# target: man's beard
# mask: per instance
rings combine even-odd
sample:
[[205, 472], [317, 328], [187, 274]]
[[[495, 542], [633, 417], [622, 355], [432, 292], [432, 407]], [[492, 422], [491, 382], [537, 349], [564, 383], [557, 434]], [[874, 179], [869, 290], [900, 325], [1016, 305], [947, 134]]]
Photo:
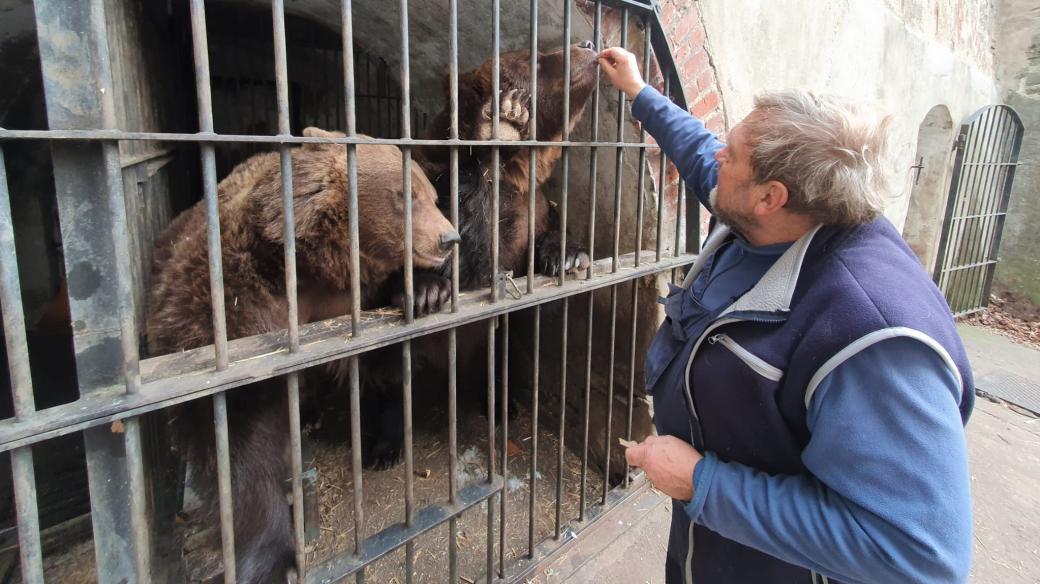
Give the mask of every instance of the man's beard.
[[758, 223], [755, 217], [748, 213], [744, 213], [733, 209], [720, 207], [718, 200], [718, 187], [713, 187], [709, 195], [709, 201], [713, 214], [718, 221], [727, 225], [734, 231], [742, 235], [746, 238], [749, 232], [753, 230], [757, 227]]

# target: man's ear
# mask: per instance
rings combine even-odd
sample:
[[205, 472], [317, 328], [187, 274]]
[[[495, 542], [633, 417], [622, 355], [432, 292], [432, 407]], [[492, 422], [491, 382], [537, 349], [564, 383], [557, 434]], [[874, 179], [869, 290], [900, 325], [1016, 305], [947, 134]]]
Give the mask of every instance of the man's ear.
[[757, 198], [754, 202], [752, 211], [755, 215], [762, 216], [766, 216], [774, 213], [784, 208], [789, 200], [789, 192], [787, 187], [781, 181], [771, 180], [760, 186]]

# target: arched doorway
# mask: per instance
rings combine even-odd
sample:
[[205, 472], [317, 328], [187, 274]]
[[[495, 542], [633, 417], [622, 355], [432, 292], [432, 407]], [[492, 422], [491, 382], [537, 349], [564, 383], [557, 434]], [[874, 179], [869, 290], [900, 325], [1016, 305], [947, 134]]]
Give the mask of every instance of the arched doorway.
[[937, 105], [930, 110], [920, 125], [916, 152], [911, 175], [912, 187], [906, 221], [903, 230], [904, 238], [916, 254], [923, 265], [929, 272], [933, 269], [942, 220], [947, 180], [953, 141], [953, 122], [949, 109], [944, 105]]

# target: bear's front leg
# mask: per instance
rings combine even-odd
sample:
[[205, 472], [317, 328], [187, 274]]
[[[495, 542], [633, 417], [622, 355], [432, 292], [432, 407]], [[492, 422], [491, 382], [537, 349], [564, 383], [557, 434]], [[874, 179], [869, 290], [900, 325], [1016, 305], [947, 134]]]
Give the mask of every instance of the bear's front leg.
[[[561, 269], [561, 239], [559, 230], [554, 229], [546, 232], [538, 241], [536, 245], [536, 266], [541, 274], [548, 276], [559, 276]], [[591, 264], [591, 258], [587, 249], [582, 245], [569, 240], [564, 254], [562, 270], [565, 273], [574, 273], [588, 269]]]

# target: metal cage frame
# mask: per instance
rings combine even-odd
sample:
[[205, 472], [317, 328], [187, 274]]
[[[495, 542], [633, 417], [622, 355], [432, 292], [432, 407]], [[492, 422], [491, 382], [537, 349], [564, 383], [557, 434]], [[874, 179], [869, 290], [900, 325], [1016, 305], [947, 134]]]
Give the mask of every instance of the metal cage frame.
[[[403, 546], [411, 569], [416, 537], [443, 523], [450, 523], [449, 581], [457, 582], [456, 520], [464, 511], [487, 501], [487, 579], [518, 580], [565, 542], [560, 506], [562, 476], [557, 476], [555, 538], [536, 543], [532, 513], [526, 559], [507, 565], [504, 555], [506, 505], [503, 480], [495, 465], [508, 465], [507, 432], [496, 453], [495, 328], [498, 321], [508, 331], [510, 313], [534, 306], [537, 331], [541, 304], [562, 299], [564, 348], [569, 297], [610, 289], [610, 338], [616, 339], [619, 285], [632, 282], [631, 306], [639, 304], [637, 278], [682, 268], [696, 257], [680, 247], [683, 223], [696, 234], [699, 206], [679, 191], [674, 254], [662, 253], [663, 197], [666, 160], [661, 156], [656, 251], [642, 252], [643, 176], [648, 149], [656, 148], [640, 130], [637, 142], [625, 140], [625, 95], [619, 93], [617, 134], [610, 142], [598, 139], [599, 85], [592, 96], [593, 136], [590, 141], [571, 141], [566, 122], [561, 141], [500, 141], [498, 116], [493, 116], [493, 140], [460, 140], [458, 128], [458, 0], [449, 0], [451, 135], [446, 141], [412, 138], [409, 97], [408, 0], [400, 0], [401, 60], [401, 139], [372, 139], [356, 134], [352, 2], [340, 2], [347, 137], [334, 139], [293, 136], [290, 129], [284, 0], [271, 0], [279, 134], [273, 136], [214, 134], [204, 0], [189, 0], [199, 121], [199, 133], [128, 132], [117, 128], [103, 1], [35, 0], [35, 10], [51, 130], [0, 130], [0, 141], [41, 140], [51, 144], [69, 284], [80, 400], [36, 412], [30, 375], [7, 181], [0, 148], [0, 293], [16, 417], [0, 421], [0, 451], [11, 451], [23, 581], [36, 584], [44, 580], [31, 446], [50, 438], [80, 431], [85, 435], [98, 576], [104, 581], [149, 581], [152, 561], [139, 416], [189, 400], [212, 398], [217, 442], [221, 529], [226, 583], [235, 580], [226, 390], [264, 379], [285, 375], [289, 399], [294, 525], [298, 543], [304, 541], [299, 371], [335, 359], [350, 358], [350, 406], [355, 525], [354, 548], [318, 566], [306, 567], [302, 544], [296, 547], [305, 583], [338, 581], [353, 574], [362, 582], [365, 565]], [[403, 317], [361, 312], [359, 271], [352, 269], [350, 314], [315, 326], [298, 324], [294, 237], [285, 237], [284, 255], [289, 313], [288, 329], [229, 342], [226, 335], [214, 147], [226, 142], [267, 144], [280, 151], [285, 233], [294, 233], [290, 146], [308, 143], [335, 143], [347, 146], [352, 267], [359, 263], [356, 146], [363, 144], [396, 145], [404, 154], [405, 309]], [[551, 278], [534, 275], [534, 245], [529, 247], [527, 283], [516, 297], [505, 294], [503, 278], [486, 295], [459, 299], [458, 250], [452, 254], [453, 275], [450, 311], [415, 320], [412, 310], [413, 282], [410, 164], [413, 147], [435, 145], [451, 149], [451, 222], [458, 228], [458, 149], [471, 146], [492, 147], [493, 214], [499, 217], [499, 147], [561, 147], [563, 176], [571, 172], [569, 154], [573, 148], [616, 149], [613, 256], [593, 262], [585, 278]], [[175, 355], [140, 359], [131, 288], [127, 231], [118, 146], [121, 141], [187, 142], [199, 145], [207, 219], [214, 344]], [[363, 533], [358, 354], [401, 342], [404, 377], [405, 521], [366, 538]], [[428, 333], [449, 330], [449, 449], [451, 476], [447, 503], [416, 510], [412, 491], [411, 340]], [[457, 483], [456, 327], [481, 320], [488, 326], [488, 469], [486, 481], [460, 489]], [[618, 9], [622, 16], [622, 45], [626, 44], [630, 14], [645, 24], [643, 71], [649, 70], [652, 51], [665, 81], [665, 91], [681, 107], [687, 107], [656, 0], [596, 0], [594, 45], [600, 49], [602, 6]], [[599, 507], [586, 500], [593, 314], [589, 301], [585, 376], [582, 487], [578, 531], [634, 491], [628, 473], [623, 484], [611, 490], [607, 471]], [[638, 150], [640, 179], [635, 254], [619, 254], [623, 156], [631, 149]], [[494, 69], [493, 111], [499, 111], [500, 0], [492, 0]], [[531, 0], [530, 44], [534, 66], [538, 55], [538, 0]], [[561, 191], [561, 249], [566, 250], [568, 198], [566, 177]], [[571, 0], [564, 0], [564, 46], [571, 44]], [[492, 222], [492, 272], [498, 275], [498, 221]], [[634, 367], [630, 368], [627, 433], [631, 439]], [[533, 440], [531, 507], [535, 505], [537, 431]], [[498, 562], [494, 556], [496, 510], [502, 517]], [[596, 201], [597, 160], [592, 155], [590, 201]], [[607, 404], [606, 462], [609, 466], [612, 405]], [[558, 464], [562, 466], [565, 416], [560, 411]], [[595, 242], [595, 204], [589, 215], [589, 243]], [[538, 388], [535, 374], [532, 415], [537, 429]], [[565, 84], [563, 112], [569, 122], [569, 84]], [[536, 192], [532, 158], [530, 207], [534, 209]], [[566, 366], [563, 362], [560, 400], [566, 400]], [[502, 425], [508, 424], [506, 390], [503, 386]], [[634, 333], [628, 355], [634, 364], [638, 349]], [[536, 136], [536, 111], [530, 112], [530, 135]], [[565, 77], [570, 77], [570, 52], [565, 50]], [[107, 425], [120, 421], [124, 432], [112, 433]], [[697, 239], [687, 237], [686, 247], [696, 250]], [[611, 366], [609, 395], [613, 395], [614, 372]]]

